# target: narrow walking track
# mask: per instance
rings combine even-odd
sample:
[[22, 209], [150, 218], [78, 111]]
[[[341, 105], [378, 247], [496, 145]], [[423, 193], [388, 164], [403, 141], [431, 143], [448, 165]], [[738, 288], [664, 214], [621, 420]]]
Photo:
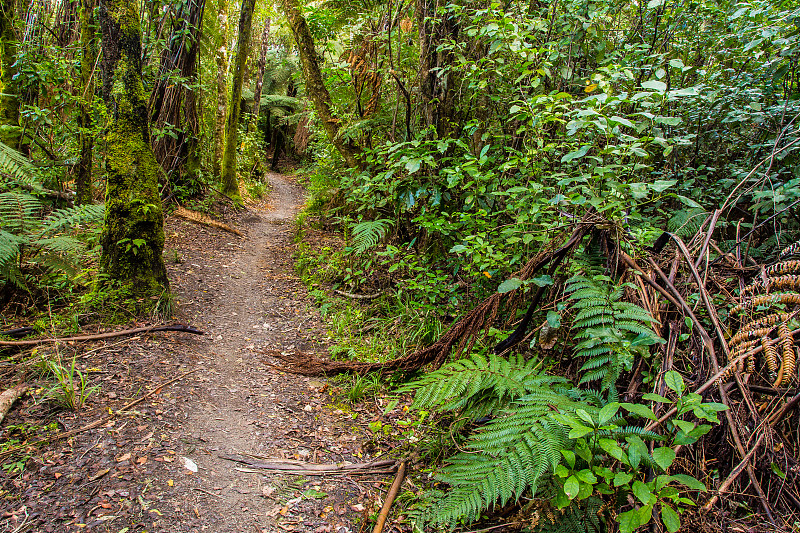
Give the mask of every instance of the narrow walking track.
[[359, 492], [338, 478], [297, 480], [289, 487], [285, 478], [267, 479], [262, 474], [241, 472], [234, 463], [219, 456], [245, 453], [263, 457], [280, 457], [316, 462], [359, 461], [355, 436], [347, 425], [349, 415], [328, 405], [323, 382], [280, 372], [266, 364], [261, 349], [302, 350], [319, 349], [323, 335], [318, 318], [292, 268], [293, 219], [302, 204], [302, 189], [280, 174], [271, 174], [270, 209], [245, 213], [241, 227], [248, 237], [244, 241], [228, 237], [227, 247], [236, 249], [230, 256], [221, 251], [222, 264], [199, 265], [193, 273], [199, 282], [184, 284], [179, 297], [194, 302], [181, 312], [197, 312], [193, 322], [208, 333], [195, 349], [202, 354], [186, 414], [181, 454], [199, 466], [197, 474], [191, 477], [191, 491], [185, 491], [184, 508], [205, 510], [201, 528], [219, 532], [262, 531], [350, 531], [351, 505], [357, 503]]
[[[48, 431], [72, 430], [96, 421], [149, 391], [146, 401], [95, 428], [30, 452], [21, 472], [0, 476], [0, 532], [54, 532], [169, 533], [207, 531], [216, 533], [273, 532], [351, 533], [387, 480], [378, 476], [286, 476], [249, 469], [220, 456], [247, 454], [315, 463], [368, 462], [373, 458], [363, 449], [365, 414], [339, 405], [324, 381], [279, 372], [263, 354], [264, 350], [323, 350], [327, 336], [314, 306], [293, 270], [293, 220], [303, 201], [303, 190], [284, 175], [269, 174], [272, 190], [266, 208], [246, 210], [234, 224], [245, 233], [242, 237], [172, 217], [167, 222], [165, 255], [177, 306], [176, 319], [206, 331], [202, 337], [180, 333], [137, 336], [94, 343], [60, 346], [62, 358], [75, 360], [97, 390], [78, 411], [51, 411], [48, 402], [40, 402], [41, 390], [21, 400], [4, 425], [5, 437], [20, 438], [21, 427], [41, 428], [55, 420]], [[188, 372], [181, 380], [163, 388], [158, 386]]]

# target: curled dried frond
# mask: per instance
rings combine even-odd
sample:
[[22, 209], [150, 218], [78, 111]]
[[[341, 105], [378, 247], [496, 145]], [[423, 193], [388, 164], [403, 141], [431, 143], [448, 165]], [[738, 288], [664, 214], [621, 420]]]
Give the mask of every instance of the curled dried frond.
[[779, 275], [794, 272], [800, 272], [800, 260], [791, 260], [787, 261], [783, 261], [772, 265], [766, 268], [766, 273], [769, 275]]
[[800, 276], [796, 275], [785, 275], [781, 276], [768, 278], [766, 284], [760, 278], [746, 287], [743, 292], [748, 293], [752, 293], [760, 290], [764, 290], [767, 292], [777, 289], [783, 289], [800, 290]]
[[792, 243], [783, 249], [780, 254], [780, 257], [783, 258], [788, 256], [800, 254], [800, 240], [799, 240]]
[[796, 305], [800, 304], [800, 294], [793, 292], [788, 292], [786, 293], [766, 294], [755, 297], [745, 301], [731, 309], [731, 314], [735, 314], [754, 307], [762, 305], [787, 304], [791, 304]]

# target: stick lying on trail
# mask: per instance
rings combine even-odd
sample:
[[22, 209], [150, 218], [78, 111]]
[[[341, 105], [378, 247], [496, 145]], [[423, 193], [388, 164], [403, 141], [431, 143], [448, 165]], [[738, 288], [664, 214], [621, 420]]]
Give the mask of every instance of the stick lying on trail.
[[378, 469], [382, 472], [393, 472], [396, 466], [396, 462], [391, 460], [381, 460], [368, 463], [342, 464], [321, 464], [307, 463], [279, 458], [267, 458], [260, 460], [239, 455], [218, 455], [223, 459], [244, 464], [252, 468], [297, 474], [310, 475], [341, 474], [349, 474], [367, 471], [371, 472]]
[[94, 340], [98, 340], [140, 333], [144, 333], [166, 331], [175, 331], [201, 335], [205, 333], [193, 327], [181, 324], [174, 324], [174, 325], [142, 327], [103, 333], [68, 337], [34, 339], [18, 341], [0, 341], [0, 346], [29, 346], [36, 345], [48, 342], [68, 342], [73, 341], [77, 342]]

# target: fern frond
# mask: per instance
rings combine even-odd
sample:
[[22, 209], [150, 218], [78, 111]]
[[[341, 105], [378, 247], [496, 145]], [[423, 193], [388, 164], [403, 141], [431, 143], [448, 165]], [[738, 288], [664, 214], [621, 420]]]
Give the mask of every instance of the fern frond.
[[62, 230], [66, 228], [71, 228], [83, 223], [93, 223], [102, 221], [104, 214], [104, 206], [101, 204], [85, 204], [81, 205], [57, 210], [46, 217], [42, 224], [41, 235], [44, 235]]
[[14, 149], [4, 143], [0, 142], [0, 179], [4, 178], [10, 178], [20, 184], [26, 185], [33, 190], [37, 190], [43, 188], [37, 177], [36, 170], [26, 156]]
[[393, 223], [390, 219], [379, 219], [374, 221], [367, 221], [361, 222], [353, 226], [352, 230], [353, 244], [353, 249], [352, 253], [358, 255], [375, 246], [382, 240]]
[[0, 193], [0, 228], [14, 233], [18, 233], [26, 231], [30, 228], [39, 225], [40, 221], [34, 214], [41, 210], [43, 206], [40, 200], [29, 194], [18, 192], [7, 192], [5, 193]]

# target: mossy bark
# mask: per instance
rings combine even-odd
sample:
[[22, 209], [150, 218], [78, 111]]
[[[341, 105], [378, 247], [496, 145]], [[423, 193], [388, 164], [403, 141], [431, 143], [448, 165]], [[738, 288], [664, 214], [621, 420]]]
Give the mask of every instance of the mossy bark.
[[229, 103], [225, 131], [225, 145], [222, 162], [221, 179], [224, 193], [235, 200], [240, 200], [240, 195], [237, 174], [237, 160], [238, 128], [241, 111], [241, 94], [245, 68], [250, 46], [250, 37], [255, 0], [242, 0], [238, 32], [237, 47], [234, 63]]
[[93, 72], [98, 55], [97, 22], [95, 12], [97, 5], [97, 0], [81, 0], [80, 13], [81, 46], [82, 54], [81, 60], [80, 85], [81, 94], [78, 118], [80, 153], [80, 158], [77, 166], [76, 183], [76, 199], [79, 204], [86, 204], [93, 202], [92, 183], [92, 177], [94, 134], [90, 129], [92, 125], [91, 111], [95, 88]]
[[19, 148], [21, 133], [21, 129], [19, 125], [19, 111], [20, 103], [17, 84], [13, 78], [15, 71], [13, 67], [16, 60], [17, 48], [17, 38], [14, 28], [16, 17], [16, 0], [0, 0], [0, 47], [3, 47], [0, 51], [0, 141], [14, 148]]
[[151, 310], [158, 299], [168, 296], [169, 285], [162, 255], [164, 242], [163, 217], [158, 185], [161, 170], [151, 147], [147, 109], [147, 98], [142, 81], [141, 60], [141, 35], [136, 0], [101, 0], [99, 15], [102, 38], [103, 95], [113, 123], [106, 137], [107, 151], [106, 167], [107, 175], [106, 211], [102, 240], [101, 270], [111, 279], [120, 282], [137, 302], [138, 311]]
[[298, 48], [306, 83], [306, 91], [314, 104], [316, 112], [329, 139], [344, 158], [348, 166], [355, 168], [361, 167], [357, 157], [360, 151], [358, 147], [350, 141], [343, 140], [339, 134], [339, 119], [333, 116], [331, 98], [323, 80], [315, 50], [314, 41], [297, 0], [282, 0], [285, 14], [290, 24]]

